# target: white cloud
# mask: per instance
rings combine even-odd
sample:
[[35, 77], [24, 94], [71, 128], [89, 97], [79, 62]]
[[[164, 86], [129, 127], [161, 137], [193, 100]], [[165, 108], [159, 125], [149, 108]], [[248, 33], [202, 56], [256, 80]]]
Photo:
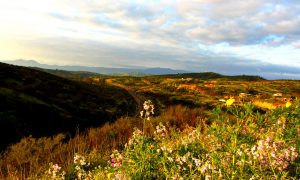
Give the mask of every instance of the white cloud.
[[[83, 63], [99, 65], [104, 64], [126, 64], [130, 63], [148, 66], [167, 66], [173, 63], [178, 63], [180, 67], [191, 68], [197, 63], [201, 64], [208, 61], [214, 61], [216, 67], [219, 62], [229, 62], [240, 65], [245, 62], [283, 64], [299, 66], [300, 16], [300, 1], [296, 0], [285, 1], [281, 0], [253, 0], [249, 1], [239, 0], [187, 0], [169, 1], [165, 0], [159, 1], [110, 1], [78, 0], [62, 0], [58, 1], [44, 0], [10, 1], [0, 0], [0, 20], [7, 23], [0, 23], [0, 58], [33, 58], [51, 61], [57, 60], [73, 64], [76, 58], [76, 63]], [[224, 57], [228, 59], [235, 59], [224, 61]]]
[[273, 47], [262, 45], [255, 45], [233, 46], [229, 45], [231, 44], [225, 43], [217, 43], [219, 44], [210, 45], [198, 44], [199, 48], [203, 50], [208, 51], [212, 53], [218, 54], [221, 56], [231, 57], [230, 56], [248, 60], [253, 59], [272, 64], [292, 66], [300, 67], [300, 51], [292, 46], [290, 45], [285, 45]]

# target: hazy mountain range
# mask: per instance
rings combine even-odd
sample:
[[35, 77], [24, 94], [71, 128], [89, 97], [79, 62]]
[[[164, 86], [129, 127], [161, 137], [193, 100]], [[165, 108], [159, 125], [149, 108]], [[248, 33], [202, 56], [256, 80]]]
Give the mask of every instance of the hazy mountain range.
[[[62, 70], [71, 71], [77, 71], [88, 72], [106, 75], [134, 76], [155, 75], [173, 74], [192, 73], [196, 71], [179, 70], [168, 68], [162, 68], [158, 67], [152, 68], [143, 67], [123, 68], [92, 67], [87, 66], [71, 65], [55, 65], [43, 64], [38, 62], [34, 60], [29, 60], [19, 59], [17, 60], [0, 60], [0, 62], [21, 66], [34, 67], [46, 69]], [[236, 76], [237, 75], [243, 75], [260, 76], [267, 79], [271, 80], [278, 79], [289, 79], [300, 80], [300, 67], [283, 66], [270, 64], [259, 65], [261, 64], [252, 64], [245, 66], [241, 66], [229, 65], [228, 63], [220, 64], [215, 64], [210, 62], [212, 69], [208, 71], [204, 71], [201, 67], [198, 72], [214, 72], [226, 75]], [[208, 66], [204, 62], [203, 67]]]
[[188, 73], [189, 71], [180, 70], [176, 70], [168, 68], [158, 68], [160, 67], [154, 68], [135, 68], [137, 69], [129, 68], [116, 68], [96, 67], [81, 66], [71, 65], [62, 66], [56, 65], [51, 65], [38, 63], [37, 61], [33, 60], [28, 60], [18, 59], [20, 60], [5, 61], [1, 61], [10, 64], [21, 66], [33, 67], [37, 67], [47, 69], [57, 69], [71, 71], [83, 71], [90, 72], [107, 75], [133, 75], [137, 76], [148, 75], [156, 75], [169, 74]]

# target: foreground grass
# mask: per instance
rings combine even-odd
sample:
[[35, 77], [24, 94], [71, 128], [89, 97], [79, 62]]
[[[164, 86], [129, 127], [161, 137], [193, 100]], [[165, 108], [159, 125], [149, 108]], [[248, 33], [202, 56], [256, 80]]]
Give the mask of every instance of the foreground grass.
[[97, 178], [101, 179], [105, 177], [117, 179], [199, 179], [197, 178], [213, 179], [295, 179], [300, 177], [300, 161], [299, 157], [300, 139], [300, 119], [299, 100], [291, 108], [281, 107], [274, 110], [270, 110], [263, 114], [257, 111], [256, 107], [248, 103], [240, 107], [236, 106], [223, 108], [218, 107], [212, 111], [212, 123], [209, 127], [205, 124], [201, 124], [194, 128], [188, 128], [181, 132], [177, 132], [176, 129], [169, 128], [161, 124], [157, 126], [152, 136], [147, 136], [141, 131], [137, 129], [126, 145], [122, 152], [113, 151], [110, 163], [105, 167], [94, 171], [91, 175], [92, 178]]
[[[77, 154], [84, 156], [91, 163], [91, 167], [101, 166], [105, 166], [113, 149], [123, 150], [125, 144], [131, 136], [135, 127], [143, 130], [143, 124], [140, 118], [133, 118], [128, 117], [118, 119], [115, 123], [108, 123], [101, 127], [97, 128], [92, 128], [84, 133], [77, 134], [74, 138], [69, 139], [67, 135], [61, 134], [52, 137], [44, 138], [35, 138], [31, 137], [23, 138], [20, 142], [9, 147], [0, 157], [0, 179], [40, 179], [40, 175], [44, 173], [49, 167], [50, 162], [57, 164], [68, 173], [67, 176], [72, 172], [73, 162], [73, 157]], [[204, 115], [202, 109], [191, 109], [181, 106], [172, 106], [159, 116], [151, 119], [151, 123], [145, 125], [145, 134], [151, 135], [156, 125], [162, 122], [178, 128], [182, 130], [189, 126], [196, 126], [196, 125]]]
[[300, 177], [300, 160], [299, 156], [300, 140], [300, 102], [296, 101], [286, 107], [279, 107], [275, 109], [268, 110], [262, 109], [249, 103], [239, 106], [234, 106], [229, 103], [225, 106], [217, 107], [210, 112], [209, 118], [197, 122], [197, 127], [184, 127], [178, 128], [159, 117], [146, 120], [144, 126], [135, 129], [126, 144], [117, 150], [110, 149], [110, 157], [100, 163], [96, 157], [98, 152], [92, 152], [84, 154], [74, 154], [74, 158], [67, 167], [61, 168], [59, 162], [52, 162], [43, 173], [33, 175], [32, 179], [200, 179], [296, 179]]

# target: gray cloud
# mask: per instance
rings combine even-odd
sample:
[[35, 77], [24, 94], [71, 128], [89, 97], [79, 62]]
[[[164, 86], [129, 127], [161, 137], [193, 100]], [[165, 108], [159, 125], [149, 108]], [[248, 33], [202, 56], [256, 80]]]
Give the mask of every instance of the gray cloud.
[[[49, 20], [55, 26], [44, 34], [39, 35], [35, 40], [17, 42], [32, 52], [34, 56], [49, 61], [67, 64], [76, 64], [102, 66], [114, 66], [123, 67], [127, 66], [168, 67], [196, 71], [215, 71], [230, 74], [257, 74], [261, 73], [298, 74], [300, 59], [296, 52], [300, 46], [300, 0], [253, 0], [249, 1], [235, 0], [207, 0], [195, 1], [185, 0], [171, 1], [163, 0], [158, 2], [154, 1], [137, 2], [127, 1], [104, 1], [62, 0], [44, 12], [38, 12], [39, 15], [47, 17], [45, 21]], [[215, 50], [221, 43], [228, 44], [227, 49]], [[275, 65], [276, 61], [282, 63], [290, 62], [288, 66]], [[279, 53], [283, 55], [276, 59], [272, 60]], [[289, 67], [294, 63], [298, 67], [293, 68]], [[272, 49], [278, 51], [273, 53]]]
[[49, 59], [53, 59], [56, 63], [63, 58], [63, 63], [66, 63], [65, 59], [71, 59], [69, 64], [85, 65], [89, 65], [105, 67], [161, 67], [187, 70], [195, 72], [211, 71], [231, 75], [244, 74], [259, 75], [271, 79], [276, 77], [297, 78], [299, 77], [300, 68], [296, 67], [275, 65], [255, 60], [247, 59], [247, 60], [235, 57], [228, 57], [215, 54], [208, 54], [204, 52], [195, 51], [190, 49], [176, 48], [177, 49], [161, 46], [147, 46], [137, 45], [133, 47], [126, 47], [115, 44], [107, 44], [95, 41], [77, 40], [64, 38], [63, 42], [61, 38], [55, 39], [44, 39], [33, 42], [30, 43], [33, 48], [37, 48], [41, 50], [48, 50], [40, 53], [45, 54], [49, 54]]
[[[100, 27], [105, 26], [125, 32], [129, 36], [158, 39], [166, 41], [180, 43], [184, 42], [199, 41], [211, 44], [222, 42], [228, 42], [235, 45], [255, 44], [261, 42], [269, 35], [285, 36], [281, 43], [290, 43], [299, 38], [300, 34], [299, 26], [300, 24], [300, 1], [295, 1], [271, 0], [265, 0], [239, 1], [233, 0], [221, 1], [217, 0], [191, 1], [182, 0], [175, 3], [164, 2], [156, 3], [151, 3], [125, 2], [119, 1], [115, 3], [90, 1], [89, 4], [80, 2], [78, 6], [74, 2], [74, 8], [83, 9], [85, 10], [79, 14], [88, 21], [98, 24]], [[67, 21], [73, 18], [66, 15], [55, 13], [50, 14]]]

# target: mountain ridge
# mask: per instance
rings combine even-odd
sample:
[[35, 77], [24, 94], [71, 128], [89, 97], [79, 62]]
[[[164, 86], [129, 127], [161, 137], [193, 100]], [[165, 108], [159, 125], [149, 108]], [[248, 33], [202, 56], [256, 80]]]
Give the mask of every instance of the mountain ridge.
[[53, 65], [43, 64], [38, 62], [34, 60], [27, 60], [20, 59], [16, 60], [6, 61], [1, 61], [8, 64], [19, 65], [17, 66], [36, 67], [46, 69], [55, 69], [71, 71], [81, 71], [90, 72], [107, 75], [132, 75], [136, 76], [151, 75], [172, 74], [185, 73], [189, 73], [190, 71], [181, 70], [177, 70], [169, 68], [154, 67], [150, 68], [145, 67], [141, 68], [118, 68], [98, 67], [94, 67], [75, 65]]

